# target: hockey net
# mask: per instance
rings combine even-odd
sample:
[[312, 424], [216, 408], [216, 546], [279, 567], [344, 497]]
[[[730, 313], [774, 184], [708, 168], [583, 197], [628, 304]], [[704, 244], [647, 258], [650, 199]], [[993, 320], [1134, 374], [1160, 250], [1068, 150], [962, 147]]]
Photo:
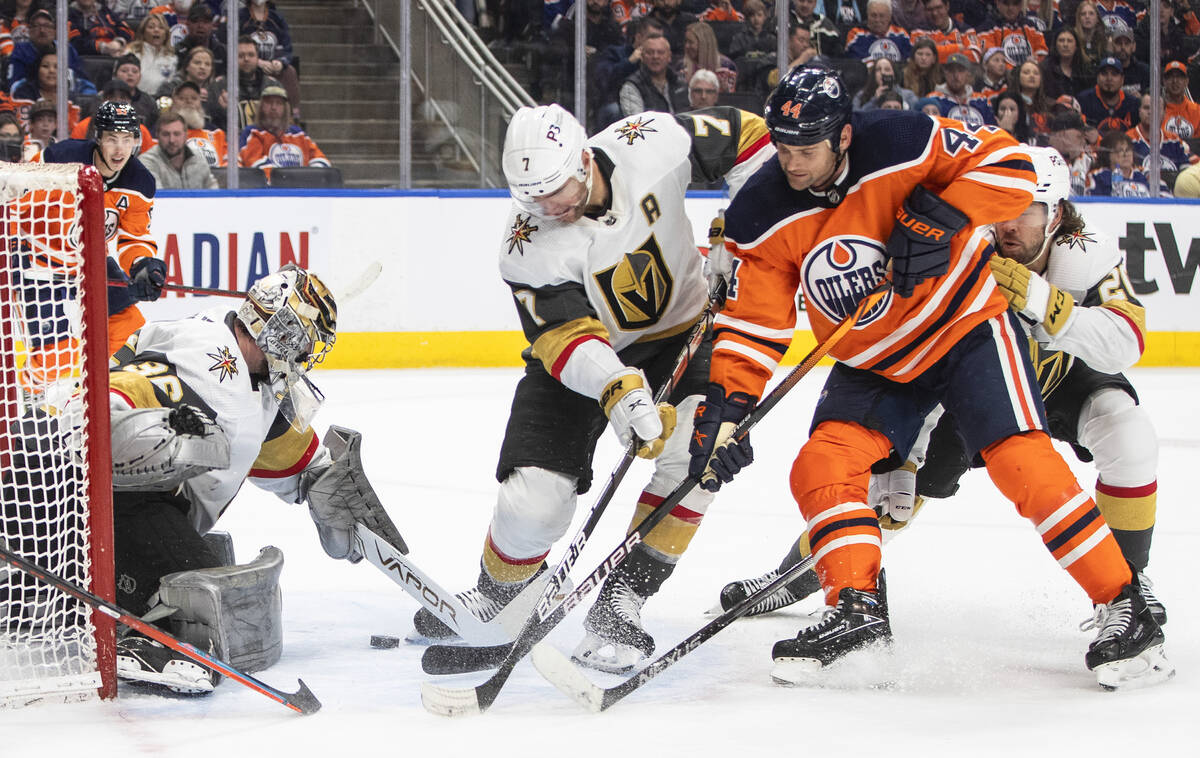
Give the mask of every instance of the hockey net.
[[[110, 465], [108, 461], [106, 256], [102, 181], [94, 169], [76, 164], [0, 164], [0, 233], [4, 247], [0, 256], [0, 540], [4, 547], [53, 574], [109, 600], [114, 599]], [[0, 559], [0, 706], [22, 705], [41, 700], [63, 701], [115, 696], [115, 640], [113, 620]]]

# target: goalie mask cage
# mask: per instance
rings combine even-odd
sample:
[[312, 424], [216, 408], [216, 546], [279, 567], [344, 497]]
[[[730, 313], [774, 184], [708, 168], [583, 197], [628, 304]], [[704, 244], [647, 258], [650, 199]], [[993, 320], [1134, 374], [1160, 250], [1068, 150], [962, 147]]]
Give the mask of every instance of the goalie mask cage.
[[[72, 164], [0, 164], [0, 232], [4, 244], [0, 264], [0, 539], [8, 550], [107, 600], [114, 601], [111, 471], [108, 426], [108, 370], [105, 217], [102, 179], [94, 168]], [[41, 700], [66, 701], [115, 696], [115, 621], [0, 559], [0, 706], [18, 706]]]

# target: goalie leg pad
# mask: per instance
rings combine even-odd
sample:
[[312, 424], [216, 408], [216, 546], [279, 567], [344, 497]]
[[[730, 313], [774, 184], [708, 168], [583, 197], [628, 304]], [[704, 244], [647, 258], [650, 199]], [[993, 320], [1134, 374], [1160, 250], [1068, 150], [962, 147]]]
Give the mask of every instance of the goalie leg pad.
[[323, 441], [333, 461], [328, 467], [313, 472], [301, 485], [301, 498], [307, 500], [310, 512], [319, 534], [322, 546], [331, 557], [357, 562], [362, 559], [355, 547], [354, 523], [361, 523], [395, 547], [402, 554], [409, 553], [405, 542], [368, 481], [361, 463], [361, 432], [331, 425]]
[[218, 658], [247, 673], [264, 670], [277, 662], [282, 654], [282, 601], [278, 581], [283, 565], [283, 554], [277, 547], [264, 547], [253, 562], [240, 566], [228, 566], [175, 573], [162, 578], [158, 597], [164, 605], [178, 609], [167, 618], [174, 635], [204, 650], [211, 649]]

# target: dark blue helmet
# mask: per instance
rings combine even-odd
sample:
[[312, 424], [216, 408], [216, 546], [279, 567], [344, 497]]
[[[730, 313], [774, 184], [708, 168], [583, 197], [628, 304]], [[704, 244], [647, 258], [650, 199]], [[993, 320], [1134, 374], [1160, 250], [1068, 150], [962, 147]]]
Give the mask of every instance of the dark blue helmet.
[[98, 138], [104, 131], [127, 132], [140, 136], [140, 120], [136, 111], [131, 104], [113, 101], [105, 101], [99, 106], [92, 120], [92, 125]]
[[814, 144], [830, 138], [834, 151], [838, 150], [838, 142], [842, 129], [850, 120], [852, 109], [851, 97], [839, 73], [835, 70], [814, 66], [795, 68], [785, 75], [768, 98], [764, 110], [766, 125], [773, 142], [800, 146]]

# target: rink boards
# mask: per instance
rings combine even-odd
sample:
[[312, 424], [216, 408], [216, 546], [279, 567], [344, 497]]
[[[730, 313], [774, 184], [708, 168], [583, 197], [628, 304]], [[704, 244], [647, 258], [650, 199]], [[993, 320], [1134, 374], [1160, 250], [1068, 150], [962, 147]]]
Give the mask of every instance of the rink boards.
[[[498, 277], [497, 265], [506, 233], [507, 193], [499, 191], [243, 191], [239, 192], [162, 192], [156, 200], [152, 229], [173, 284], [242, 290], [284, 262], [294, 261], [320, 274], [335, 292], [354, 281], [371, 261], [382, 262], [380, 278], [363, 294], [339, 302], [338, 342], [325, 365], [331, 368], [394, 368], [444, 366], [514, 366], [524, 345], [509, 290]], [[1141, 366], [1200, 365], [1200, 202], [1173, 200], [1082, 201], [1078, 205], [1089, 226], [1106, 235], [1123, 251], [1134, 290], [1147, 309], [1148, 338]], [[174, 294], [144, 308], [149, 318], [177, 318], [211, 307], [231, 305], [228, 299]], [[705, 245], [709, 220], [727, 202], [715, 192], [689, 194], [688, 205], [696, 240]], [[813, 343], [802, 313], [790, 358], [803, 354]]]

